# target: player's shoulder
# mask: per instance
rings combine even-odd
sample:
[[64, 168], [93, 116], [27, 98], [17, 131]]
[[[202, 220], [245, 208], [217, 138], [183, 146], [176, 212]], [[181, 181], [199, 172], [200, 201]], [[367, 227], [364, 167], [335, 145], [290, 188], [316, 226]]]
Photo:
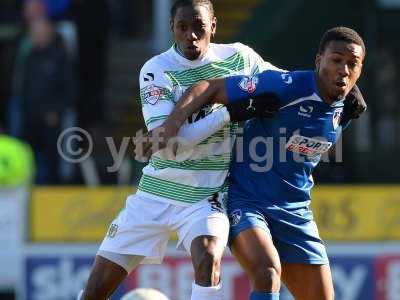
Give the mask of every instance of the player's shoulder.
[[278, 93], [282, 100], [290, 101], [294, 99], [300, 98], [313, 93], [315, 88], [314, 76], [313, 71], [293, 71], [271, 70], [267, 70], [259, 74], [259, 76], [261, 79], [261, 84], [272, 87], [274, 91]]
[[289, 71], [278, 69], [272, 69], [270, 70], [266, 70], [261, 73], [268, 78], [274, 79], [280, 81], [288, 86], [297, 87], [313, 87], [315, 79], [314, 78], [314, 71], [304, 70], [306, 71]]
[[249, 51], [253, 51], [253, 49], [247, 45], [244, 44], [240, 42], [230, 43], [231, 47], [232, 47], [238, 50], [239, 51], [245, 52]]
[[234, 51], [244, 53], [255, 53], [254, 49], [249, 46], [244, 44], [240, 42], [234, 42], [236, 43], [220, 44], [213, 44], [216, 46], [221, 48], [221, 49], [225, 48], [226, 49], [232, 49], [232, 51]]
[[210, 46], [214, 52], [221, 53], [233, 54], [238, 53], [244, 54], [253, 53], [254, 51], [253, 49], [246, 45], [239, 42], [234, 42], [236, 43], [229, 43], [223, 44], [211, 43]]
[[283, 82], [287, 87], [287, 92], [288, 98], [296, 99], [315, 93], [315, 76], [314, 71], [308, 70], [303, 70], [301, 71], [281, 72], [281, 77]]
[[282, 76], [287, 78], [286, 81], [292, 81], [294, 87], [301, 89], [301, 88], [306, 89], [310, 89], [314, 88], [315, 84], [315, 72], [311, 70], [296, 70], [298, 71], [283, 72], [283, 73], [288, 75], [284, 75]]
[[162, 70], [168, 66], [171, 63], [172, 59], [172, 49], [170, 49], [160, 54], [154, 56], [145, 62], [141, 69], [141, 73], [142, 72], [150, 70]]

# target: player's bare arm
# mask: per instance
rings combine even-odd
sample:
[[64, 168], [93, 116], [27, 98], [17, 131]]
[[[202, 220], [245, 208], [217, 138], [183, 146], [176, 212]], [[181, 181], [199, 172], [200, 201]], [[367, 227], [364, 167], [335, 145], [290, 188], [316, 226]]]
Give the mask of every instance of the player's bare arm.
[[221, 79], [217, 79], [202, 81], [196, 84], [187, 90], [182, 97], [178, 102], [173, 111], [166, 120], [165, 124], [177, 132], [187, 118], [202, 107], [208, 104], [212, 103], [216, 103], [227, 104], [228, 102], [225, 86], [225, 81], [222, 77]]

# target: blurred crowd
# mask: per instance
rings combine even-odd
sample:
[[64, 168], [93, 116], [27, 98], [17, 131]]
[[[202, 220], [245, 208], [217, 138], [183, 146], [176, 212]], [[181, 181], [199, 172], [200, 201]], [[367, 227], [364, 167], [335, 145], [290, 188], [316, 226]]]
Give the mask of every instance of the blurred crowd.
[[109, 25], [109, 11], [104, 0], [73, 1], [69, 0], [25, 0], [20, 3], [9, 1], [7, 13], [0, 21], [10, 20], [19, 25], [19, 30], [14, 39], [2, 48], [4, 63], [9, 68], [2, 74], [6, 87], [2, 89], [5, 102], [1, 104], [4, 109], [2, 117], [2, 127], [8, 134], [24, 141], [32, 147], [36, 163], [35, 184], [55, 184], [72, 182], [76, 179], [74, 167], [60, 159], [57, 149], [57, 138], [64, 129], [73, 126], [90, 127], [104, 119], [104, 91], [106, 71], [107, 45], [107, 32]]
[[[0, 94], [0, 133], [4, 132], [25, 142], [33, 148], [36, 166], [35, 184], [56, 184], [81, 183], [85, 182], [83, 171], [77, 170], [77, 166], [60, 159], [57, 148], [57, 138], [64, 129], [74, 126], [79, 126], [95, 136], [105, 134], [98, 131], [108, 117], [105, 98], [105, 90], [107, 83], [110, 36], [126, 38], [148, 36], [150, 18], [147, 17], [151, 10], [151, 1], [111, 0], [5, 0], [0, 3]], [[147, 13], [136, 17], [137, 11], [146, 11]], [[145, 17], [148, 21], [142, 22]]]

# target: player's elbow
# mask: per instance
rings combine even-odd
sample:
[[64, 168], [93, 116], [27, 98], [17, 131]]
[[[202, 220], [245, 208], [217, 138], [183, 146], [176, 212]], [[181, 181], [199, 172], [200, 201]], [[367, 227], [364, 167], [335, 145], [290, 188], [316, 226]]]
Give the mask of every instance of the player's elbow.
[[211, 103], [215, 103], [228, 104], [228, 99], [225, 88], [225, 79], [221, 78], [219, 79], [212, 79], [207, 81], [209, 94], [211, 99]]
[[211, 88], [213, 92], [213, 102], [215, 103], [228, 104], [228, 99], [225, 86], [225, 79], [217, 79], [210, 81]]
[[218, 103], [227, 104], [227, 98], [225, 88], [225, 83], [224, 79], [212, 79], [210, 80], [204, 80], [199, 82], [190, 88], [190, 93], [194, 94], [196, 98], [197, 97], [203, 98], [202, 99], [203, 104]]

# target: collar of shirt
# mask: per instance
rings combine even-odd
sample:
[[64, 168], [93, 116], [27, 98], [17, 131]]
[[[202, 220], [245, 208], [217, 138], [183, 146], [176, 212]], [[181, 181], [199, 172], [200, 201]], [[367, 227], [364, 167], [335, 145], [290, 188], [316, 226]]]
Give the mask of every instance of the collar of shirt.
[[197, 67], [211, 62], [212, 55], [213, 57], [211, 43], [206, 53], [202, 58], [194, 60], [190, 60], [186, 59], [176, 43], [175, 42], [171, 49], [172, 52], [175, 59], [181, 64], [190, 68], [191, 67]]

